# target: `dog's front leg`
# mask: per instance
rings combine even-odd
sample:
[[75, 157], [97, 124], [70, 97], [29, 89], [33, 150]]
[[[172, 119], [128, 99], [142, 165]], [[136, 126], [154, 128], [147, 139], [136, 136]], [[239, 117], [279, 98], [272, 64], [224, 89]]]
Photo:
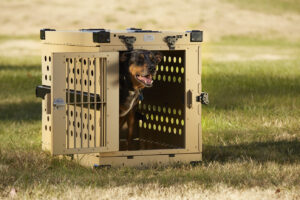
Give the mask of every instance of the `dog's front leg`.
[[127, 137], [128, 145], [128, 149], [133, 149], [133, 136], [136, 134], [137, 130], [137, 126], [135, 118], [135, 110], [137, 109], [132, 109], [128, 114], [127, 120], [128, 128], [128, 139]]

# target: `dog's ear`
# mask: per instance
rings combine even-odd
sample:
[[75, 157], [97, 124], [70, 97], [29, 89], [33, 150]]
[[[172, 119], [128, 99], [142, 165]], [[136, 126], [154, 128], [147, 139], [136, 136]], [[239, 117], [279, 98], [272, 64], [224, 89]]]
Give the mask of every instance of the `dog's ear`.
[[161, 62], [162, 60], [162, 53], [158, 52], [156, 52], [154, 53], [156, 60], [157, 64]]
[[126, 62], [129, 58], [130, 53], [128, 52], [122, 52], [121, 54], [120, 52], [120, 57], [119, 58], [120, 62]]

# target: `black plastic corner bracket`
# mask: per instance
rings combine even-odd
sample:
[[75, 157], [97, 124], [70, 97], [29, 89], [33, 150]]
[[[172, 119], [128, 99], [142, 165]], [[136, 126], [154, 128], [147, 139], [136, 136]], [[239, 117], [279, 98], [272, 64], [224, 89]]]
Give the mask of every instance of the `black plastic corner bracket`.
[[46, 38], [45, 32], [48, 31], [57, 31], [55, 29], [43, 28], [45, 29], [41, 29], [40, 32], [40, 38], [41, 40], [45, 40]]
[[93, 31], [93, 42], [98, 43], [110, 43], [110, 32], [105, 31], [104, 29], [104, 31], [102, 30], [98, 31]]
[[182, 38], [182, 35], [177, 35], [175, 36], [166, 36], [164, 39], [164, 40], [167, 44], [170, 50], [174, 50], [175, 49], [175, 45], [176, 41], [180, 38]]
[[198, 96], [196, 96], [196, 101], [202, 103], [200, 104], [208, 105], [209, 104], [208, 93], [204, 92], [203, 92]]
[[126, 46], [126, 47], [128, 50], [129, 51], [133, 50], [133, 44], [136, 40], [136, 37], [132, 36], [128, 36], [120, 35], [119, 38]]
[[190, 34], [190, 42], [202, 42], [203, 40], [203, 31], [197, 30], [192, 30]]

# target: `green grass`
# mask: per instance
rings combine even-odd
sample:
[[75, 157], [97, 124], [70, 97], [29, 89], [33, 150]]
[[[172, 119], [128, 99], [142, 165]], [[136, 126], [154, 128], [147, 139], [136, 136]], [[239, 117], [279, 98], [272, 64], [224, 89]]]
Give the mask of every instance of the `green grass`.
[[[7, 58], [0, 58], [0, 197], [8, 197], [12, 188], [16, 188], [19, 198], [58, 198], [66, 192], [78, 187], [89, 191], [94, 188], [101, 188], [107, 190], [120, 186], [140, 186], [145, 187], [150, 184], [157, 184], [164, 189], [173, 186], [180, 188], [185, 184], [192, 184], [202, 188], [213, 188], [219, 184], [239, 189], [256, 188], [268, 189], [278, 187], [288, 191], [297, 188], [299, 192], [300, 175], [300, 84], [300, 59], [292, 55], [293, 59], [262, 61], [264, 60], [246, 61], [218, 61], [211, 59], [203, 59], [203, 90], [209, 93], [210, 104], [203, 107], [202, 119], [203, 133], [203, 164], [196, 166], [177, 164], [166, 167], [158, 166], [139, 168], [116, 168], [95, 170], [86, 168], [68, 160], [53, 158], [48, 153], [41, 151], [41, 101], [35, 98], [34, 93], [35, 86], [41, 83], [40, 59], [35, 57], [15, 59]], [[246, 48], [260, 49], [262, 44], [253, 44], [241, 39], [241, 44]], [[226, 39], [214, 45], [218, 50], [226, 48]], [[277, 48], [275, 44], [263, 40], [264, 47]], [[236, 44], [230, 47], [233, 52], [240, 47]]]
[[241, 8], [246, 9], [258, 11], [265, 13], [277, 14], [288, 13], [295, 13], [299, 14], [300, 12], [300, 4], [299, 0], [225, 0], [228, 2], [235, 4]]

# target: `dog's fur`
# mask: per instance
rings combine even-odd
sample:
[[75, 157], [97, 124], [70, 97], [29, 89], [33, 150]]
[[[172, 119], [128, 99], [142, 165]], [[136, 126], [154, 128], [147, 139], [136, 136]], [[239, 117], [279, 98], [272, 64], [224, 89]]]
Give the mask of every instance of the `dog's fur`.
[[133, 136], [137, 134], [138, 123], [135, 123], [136, 117], [136, 106], [139, 100], [142, 95], [141, 91], [146, 87], [152, 87], [153, 82], [152, 78], [156, 73], [156, 66], [162, 59], [162, 54], [158, 52], [153, 52], [145, 50], [135, 50], [128, 52], [124, 52], [120, 54], [120, 107], [119, 111], [120, 119], [120, 128], [127, 122], [128, 129], [127, 140], [127, 148], [131, 150], [131, 143], [133, 139]]

